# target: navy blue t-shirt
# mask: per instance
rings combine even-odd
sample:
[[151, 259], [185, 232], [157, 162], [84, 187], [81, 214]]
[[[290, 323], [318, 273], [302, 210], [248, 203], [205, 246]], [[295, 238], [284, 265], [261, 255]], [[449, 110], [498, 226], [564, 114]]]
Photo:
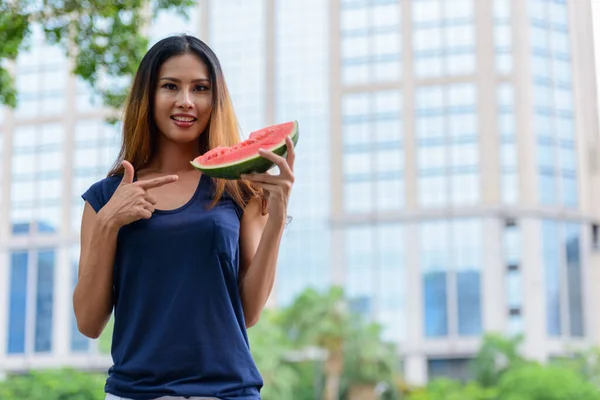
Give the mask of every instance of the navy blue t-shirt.
[[[216, 397], [220, 399], [258, 400], [263, 383], [262, 378], [251, 356], [238, 286], [239, 252], [239, 232], [242, 210], [233, 199], [225, 194], [215, 207], [208, 209], [213, 195], [214, 185], [211, 178], [202, 175], [193, 197], [183, 206], [174, 210], [156, 210], [151, 218], [139, 220], [119, 229], [114, 266], [114, 328], [111, 352], [114, 364], [109, 370], [105, 391], [120, 397], [145, 400], [167, 395]], [[94, 183], [82, 196], [97, 212], [110, 200], [123, 176], [113, 176]]]

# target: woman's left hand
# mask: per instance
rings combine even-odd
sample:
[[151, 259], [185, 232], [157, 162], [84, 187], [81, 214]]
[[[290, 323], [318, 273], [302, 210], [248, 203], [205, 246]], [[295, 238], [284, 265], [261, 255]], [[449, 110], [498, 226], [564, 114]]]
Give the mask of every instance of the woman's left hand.
[[293, 173], [295, 157], [294, 145], [291, 139], [286, 137], [287, 154], [286, 158], [260, 148], [259, 153], [261, 156], [274, 162], [279, 167], [279, 175], [274, 175], [267, 173], [242, 174], [241, 178], [251, 182], [264, 190], [268, 203], [268, 208], [269, 218], [273, 218], [285, 222], [287, 218], [287, 208], [290, 194], [295, 179]]

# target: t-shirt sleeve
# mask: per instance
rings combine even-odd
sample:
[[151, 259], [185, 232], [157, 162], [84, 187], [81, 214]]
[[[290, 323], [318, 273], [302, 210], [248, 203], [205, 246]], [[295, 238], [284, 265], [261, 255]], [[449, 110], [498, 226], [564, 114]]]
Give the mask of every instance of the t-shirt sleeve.
[[81, 197], [91, 205], [93, 209], [97, 212], [104, 206], [106, 202], [103, 195], [103, 182], [99, 181], [90, 186], [82, 195]]
[[93, 184], [83, 193], [81, 197], [91, 205], [93, 209], [97, 212], [109, 201], [120, 181], [121, 180], [117, 178], [112, 177], [110, 178], [106, 178]]

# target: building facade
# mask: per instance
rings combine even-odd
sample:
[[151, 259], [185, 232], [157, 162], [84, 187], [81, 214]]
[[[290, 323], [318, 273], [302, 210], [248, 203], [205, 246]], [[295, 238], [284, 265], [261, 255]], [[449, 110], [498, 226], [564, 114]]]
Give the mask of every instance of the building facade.
[[[220, 57], [244, 134], [269, 124], [297, 119], [301, 129], [294, 191], [289, 209], [293, 220], [285, 231], [272, 306], [285, 305], [307, 285], [323, 289], [334, 283], [344, 285], [353, 309], [383, 322], [387, 339], [398, 342], [407, 380], [418, 384], [439, 375], [465, 376], [468, 359], [477, 351], [483, 333], [491, 331], [525, 335], [525, 354], [543, 361], [561, 355], [566, 349], [600, 341], [600, 322], [592, 306], [599, 300], [594, 289], [600, 265], [600, 208], [600, 154], [590, 2], [577, 0], [398, 0], [204, 1], [191, 11], [189, 21], [165, 12], [150, 28], [152, 42], [171, 33], [190, 32], [207, 41]], [[38, 30], [31, 51], [21, 54], [13, 68], [19, 92], [19, 107], [0, 111], [0, 373], [58, 364], [97, 369], [109, 367], [110, 331], [98, 340], [89, 340], [77, 332], [70, 300], [76, 274], [83, 191], [106, 174], [118, 151], [119, 130], [107, 123], [92, 91], [69, 73], [70, 62], [56, 49], [45, 45]]]

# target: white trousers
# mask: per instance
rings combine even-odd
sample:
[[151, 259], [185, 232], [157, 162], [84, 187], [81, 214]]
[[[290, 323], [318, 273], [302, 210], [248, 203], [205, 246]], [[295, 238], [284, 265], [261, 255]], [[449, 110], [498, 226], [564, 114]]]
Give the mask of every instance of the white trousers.
[[[219, 400], [219, 399], [212, 397], [191, 397], [171, 396], [165, 396], [155, 399], [156, 400]], [[109, 393], [108, 392], [104, 400], [132, 400], [130, 399], [116, 396]]]

